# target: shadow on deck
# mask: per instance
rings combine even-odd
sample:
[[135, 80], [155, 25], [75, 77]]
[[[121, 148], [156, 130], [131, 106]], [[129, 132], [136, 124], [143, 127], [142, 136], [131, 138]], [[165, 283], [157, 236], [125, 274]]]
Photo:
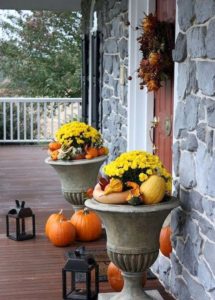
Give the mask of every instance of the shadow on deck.
[[[76, 243], [69, 247], [59, 248], [53, 246], [49, 243], [44, 234], [44, 228], [46, 220], [50, 214], [59, 210], [63, 209], [66, 216], [70, 218], [73, 212], [70, 204], [66, 202], [61, 194], [60, 181], [52, 168], [44, 163], [44, 160], [47, 156], [47, 148], [38, 146], [7, 146], [0, 146], [0, 248], [0, 300], [58, 300], [62, 299], [61, 278], [61, 270], [65, 262], [65, 254], [69, 251], [78, 247], [81, 243]], [[6, 238], [5, 231], [5, 215], [14, 204], [15, 198], [26, 202], [27, 206], [31, 207], [36, 216], [36, 229], [37, 235], [36, 239], [22, 242], [17, 242]], [[164, 299], [169, 300], [174, 299], [164, 292], [164, 290], [158, 280], [147, 280], [146, 289], [158, 289]], [[84, 244], [89, 248], [103, 249], [105, 246], [105, 238], [98, 241]], [[100, 283], [100, 292], [106, 292], [112, 291], [107, 281]]]

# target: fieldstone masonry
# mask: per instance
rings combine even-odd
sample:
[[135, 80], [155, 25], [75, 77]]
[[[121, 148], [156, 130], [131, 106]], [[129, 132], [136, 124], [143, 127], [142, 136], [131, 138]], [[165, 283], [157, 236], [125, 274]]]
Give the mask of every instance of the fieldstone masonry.
[[153, 268], [160, 278], [166, 288], [179, 300], [215, 300], [215, 150], [215, 60], [215, 0], [178, 0], [178, 17], [180, 30], [173, 56], [179, 64], [178, 85], [178, 100], [175, 114], [173, 155], [174, 163], [174, 173], [175, 195], [179, 197], [181, 202], [181, 207], [172, 212], [171, 225], [173, 232], [172, 238], [173, 250], [170, 259], [160, 255]]
[[[102, 57], [101, 78], [101, 115], [102, 133], [110, 152], [109, 160], [111, 160], [126, 150], [127, 144], [127, 79], [128, 57], [128, 28], [127, 24], [128, 18], [128, 0], [99, 0], [101, 1], [96, 1], [95, 8], [98, 14], [98, 29], [102, 34], [102, 40], [100, 52]], [[85, 32], [89, 32], [89, 21], [90, 1], [87, 0], [82, 1], [83, 26]]]

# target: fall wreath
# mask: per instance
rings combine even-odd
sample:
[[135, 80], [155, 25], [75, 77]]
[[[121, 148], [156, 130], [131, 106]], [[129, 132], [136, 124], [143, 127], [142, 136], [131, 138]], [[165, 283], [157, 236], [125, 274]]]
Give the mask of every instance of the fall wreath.
[[173, 68], [172, 51], [174, 43], [174, 25], [171, 23], [160, 21], [152, 14], [150, 14], [145, 16], [142, 22], [141, 27], [142, 32], [141, 36], [137, 39], [140, 45], [140, 50], [142, 53], [142, 58], [138, 70], [138, 76], [141, 80], [140, 85], [141, 90], [146, 86], [148, 91], [157, 91], [161, 86], [161, 82], [168, 79], [172, 77], [173, 72]]

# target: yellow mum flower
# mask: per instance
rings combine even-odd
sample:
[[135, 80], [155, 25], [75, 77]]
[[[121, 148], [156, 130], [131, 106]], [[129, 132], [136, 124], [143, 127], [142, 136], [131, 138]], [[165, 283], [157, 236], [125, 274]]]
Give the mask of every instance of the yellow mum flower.
[[140, 173], [139, 176], [139, 180], [142, 182], [148, 179], [148, 176], [146, 174], [142, 173]]

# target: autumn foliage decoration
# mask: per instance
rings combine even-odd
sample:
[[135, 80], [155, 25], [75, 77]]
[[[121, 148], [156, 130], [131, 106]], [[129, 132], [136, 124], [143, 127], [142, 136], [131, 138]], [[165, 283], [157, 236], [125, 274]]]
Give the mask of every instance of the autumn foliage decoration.
[[173, 73], [173, 68], [172, 51], [174, 43], [174, 28], [173, 24], [158, 20], [157, 17], [151, 14], [145, 16], [142, 22], [141, 27], [142, 32], [141, 36], [137, 39], [140, 45], [140, 50], [142, 53], [142, 58], [138, 70], [138, 76], [141, 80], [140, 85], [141, 90], [146, 86], [148, 91], [157, 91], [161, 86], [161, 82], [168, 79], [172, 77]]

